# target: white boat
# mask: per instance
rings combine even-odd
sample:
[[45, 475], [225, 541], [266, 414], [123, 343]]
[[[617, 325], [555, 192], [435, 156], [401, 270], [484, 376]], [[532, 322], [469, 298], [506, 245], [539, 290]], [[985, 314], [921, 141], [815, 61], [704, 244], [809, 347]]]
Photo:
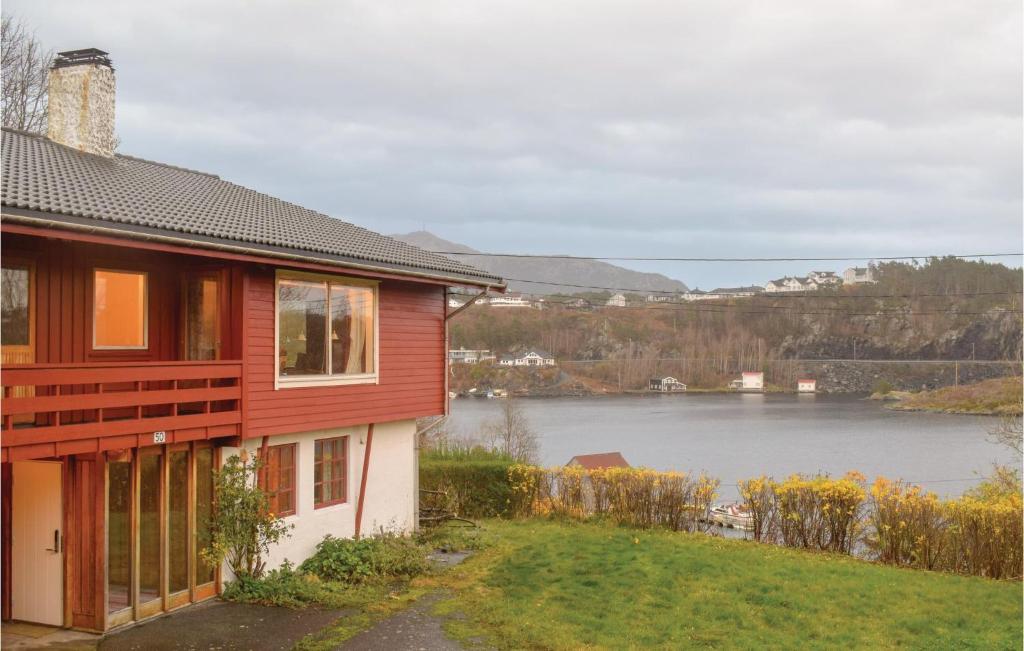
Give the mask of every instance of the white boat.
[[735, 503], [715, 505], [710, 511], [709, 518], [712, 522], [720, 526], [748, 531], [753, 529], [752, 517], [743, 504]]

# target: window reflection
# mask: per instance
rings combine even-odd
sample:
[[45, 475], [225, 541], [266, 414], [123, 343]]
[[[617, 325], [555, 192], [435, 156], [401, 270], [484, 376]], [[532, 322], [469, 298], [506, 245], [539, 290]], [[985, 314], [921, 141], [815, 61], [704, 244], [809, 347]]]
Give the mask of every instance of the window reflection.
[[281, 375], [318, 375], [326, 373], [326, 308], [327, 292], [325, 283], [294, 280], [281, 280], [279, 284], [279, 366]]
[[29, 279], [29, 270], [25, 267], [3, 267], [0, 279], [0, 326], [0, 338], [3, 346], [28, 346], [30, 342]]
[[161, 576], [162, 572], [160, 511], [161, 493], [161, 464], [162, 454], [146, 453], [139, 456], [139, 600], [141, 604], [161, 597]]
[[174, 593], [188, 588], [188, 461], [188, 451], [176, 451], [169, 455], [168, 537], [169, 553], [169, 592]]
[[200, 552], [204, 549], [209, 547], [212, 539], [210, 528], [210, 522], [213, 510], [213, 460], [214, 456], [212, 448], [199, 448], [196, 452], [196, 477], [195, 481], [196, 491], [195, 509], [196, 513], [196, 539], [194, 564], [196, 577], [195, 582], [197, 586], [214, 581], [214, 568], [201, 559]]
[[130, 538], [131, 478], [131, 463], [126, 462], [108, 462], [107, 515], [107, 576], [108, 612], [116, 612], [132, 605], [131, 598], [131, 542]]

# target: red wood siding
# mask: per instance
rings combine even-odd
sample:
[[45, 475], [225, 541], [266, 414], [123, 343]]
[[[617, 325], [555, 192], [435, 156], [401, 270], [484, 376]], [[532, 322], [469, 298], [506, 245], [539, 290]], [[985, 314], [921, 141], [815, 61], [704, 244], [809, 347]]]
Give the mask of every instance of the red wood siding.
[[79, 456], [66, 459], [65, 486], [66, 494], [65, 523], [65, 548], [68, 582], [67, 600], [71, 615], [71, 626], [99, 630], [103, 630], [105, 610], [105, 556], [102, 542], [104, 538], [104, 482], [102, 457]]
[[273, 270], [255, 271], [249, 275], [245, 311], [245, 399], [246, 437], [305, 432], [317, 429], [399, 420], [444, 413], [445, 404], [445, 351], [444, 330], [445, 300], [443, 288], [422, 283], [382, 281], [379, 294], [379, 384], [275, 389], [275, 278]]
[[[233, 323], [239, 321], [231, 297], [235, 277], [228, 266], [212, 267], [208, 259], [54, 239], [50, 240], [18, 235], [4, 235], [2, 256], [33, 262], [35, 270], [35, 363], [75, 363], [97, 361], [171, 361], [180, 359], [180, 318], [182, 273], [187, 270], [226, 269], [221, 299], [223, 359], [240, 358], [239, 336], [231, 336]], [[148, 350], [92, 350], [92, 273], [96, 267], [148, 272]]]

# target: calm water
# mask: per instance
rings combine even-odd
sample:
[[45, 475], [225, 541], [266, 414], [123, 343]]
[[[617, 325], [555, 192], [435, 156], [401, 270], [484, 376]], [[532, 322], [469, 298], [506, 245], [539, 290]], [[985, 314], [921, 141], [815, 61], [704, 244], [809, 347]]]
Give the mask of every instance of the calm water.
[[[533, 429], [540, 435], [541, 459], [545, 465], [564, 465], [573, 455], [620, 450], [631, 464], [664, 470], [705, 471], [723, 481], [720, 493], [725, 499], [735, 495], [735, 481], [764, 474], [781, 478], [793, 472], [842, 474], [854, 468], [871, 478], [877, 475], [910, 480], [942, 495], [956, 495], [976, 482], [977, 473], [987, 473], [993, 462], [1020, 463], [1009, 450], [987, 441], [987, 429], [997, 422], [994, 418], [890, 411], [877, 402], [853, 397], [733, 394], [693, 395], [528, 399], [519, 401]], [[469, 398], [452, 400], [452, 425], [463, 436], [476, 434], [482, 425], [497, 418], [503, 401]]]

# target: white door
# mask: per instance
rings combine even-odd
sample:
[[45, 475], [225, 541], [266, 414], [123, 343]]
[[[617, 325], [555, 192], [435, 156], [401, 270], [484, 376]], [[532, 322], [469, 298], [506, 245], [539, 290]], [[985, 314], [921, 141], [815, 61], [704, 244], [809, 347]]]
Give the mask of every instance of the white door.
[[11, 603], [12, 619], [58, 626], [63, 626], [63, 553], [61, 463], [26, 461], [13, 463], [12, 483], [11, 570]]

